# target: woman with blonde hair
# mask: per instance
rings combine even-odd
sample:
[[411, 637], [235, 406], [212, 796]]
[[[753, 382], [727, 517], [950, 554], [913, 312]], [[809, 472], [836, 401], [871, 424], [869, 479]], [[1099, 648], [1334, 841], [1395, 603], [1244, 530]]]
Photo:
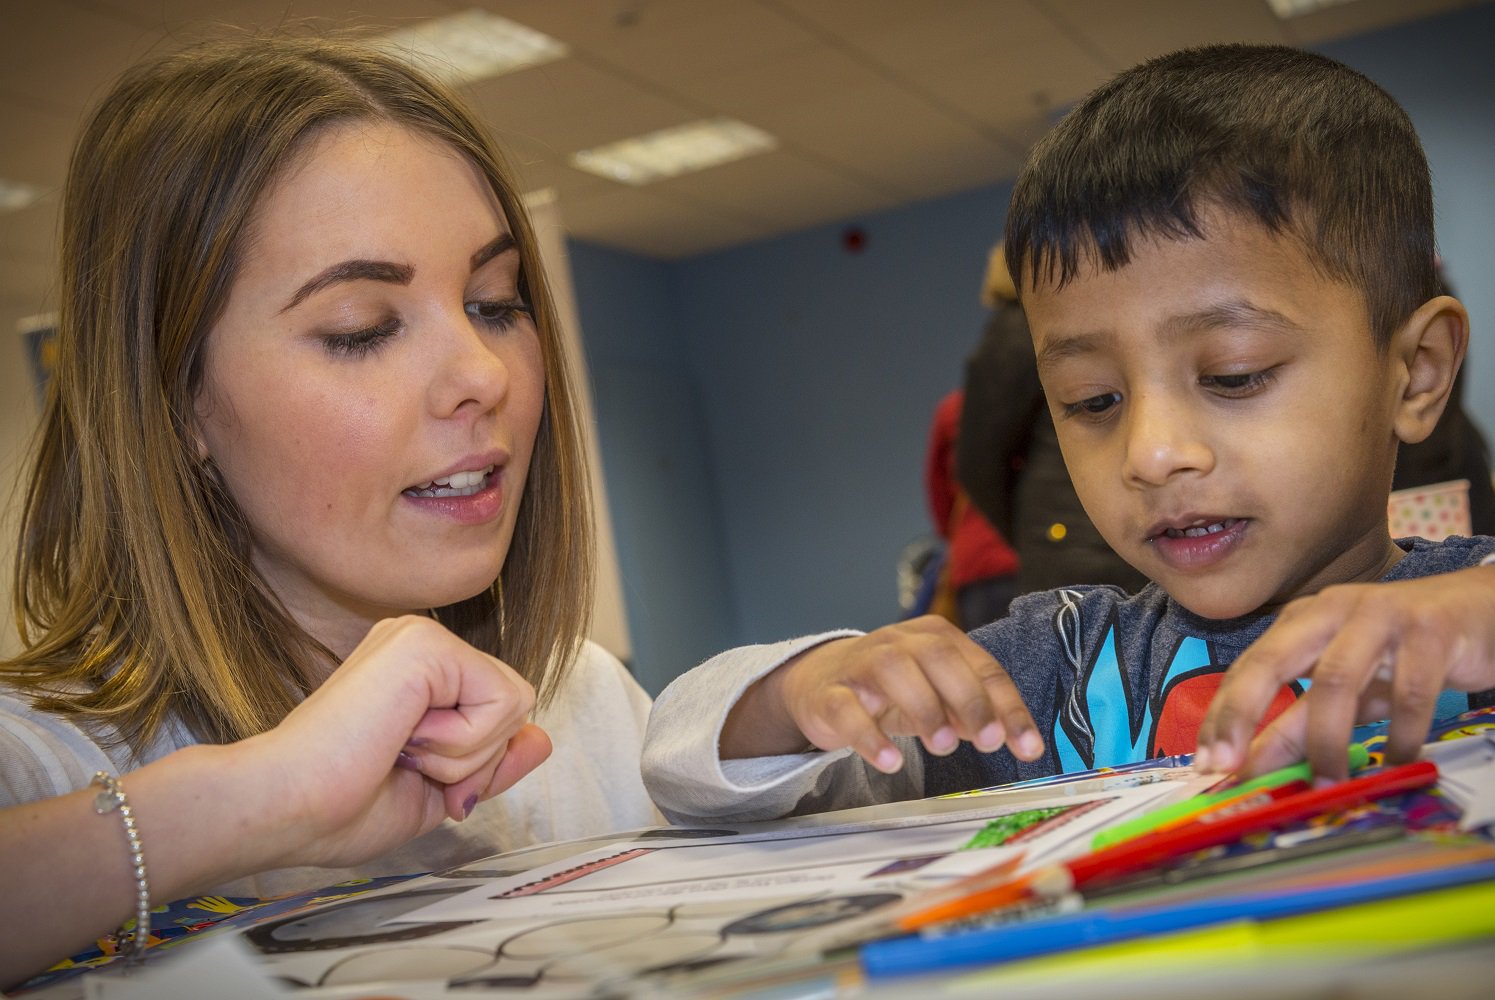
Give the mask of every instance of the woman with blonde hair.
[[[23, 650], [0, 668], [0, 856], [29, 860], [0, 874], [0, 985], [63, 957], [119, 924], [118, 946], [136, 957], [149, 938], [149, 905], [209, 889], [261, 896], [326, 885], [351, 876], [436, 870], [527, 843], [658, 822], [637, 772], [648, 699], [616, 659], [584, 640], [591, 595], [592, 525], [575, 401], [553, 307], [522, 202], [487, 132], [450, 91], [396, 58], [355, 42], [281, 38], [206, 45], [131, 69], [104, 99], [79, 136], [64, 194], [58, 361], [25, 494], [14, 593]], [[605, 754], [584, 739], [607, 732]]]

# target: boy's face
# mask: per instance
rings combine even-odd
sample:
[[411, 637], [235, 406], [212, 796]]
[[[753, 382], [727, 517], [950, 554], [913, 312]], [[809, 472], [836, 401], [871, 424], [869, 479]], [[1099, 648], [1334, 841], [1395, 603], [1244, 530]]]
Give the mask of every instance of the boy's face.
[[1393, 423], [1403, 386], [1392, 354], [1377, 351], [1361, 294], [1320, 274], [1298, 243], [1218, 210], [1203, 216], [1205, 240], [1133, 240], [1131, 263], [1112, 273], [1087, 265], [1062, 291], [1046, 284], [1024, 295], [1042, 380], [1065, 459], [1081, 501], [1101, 533], [1118, 553], [1194, 613], [1226, 619], [1270, 607], [1335, 583], [1376, 579], [1400, 556], [1387, 531], [1387, 499], [1396, 446]]

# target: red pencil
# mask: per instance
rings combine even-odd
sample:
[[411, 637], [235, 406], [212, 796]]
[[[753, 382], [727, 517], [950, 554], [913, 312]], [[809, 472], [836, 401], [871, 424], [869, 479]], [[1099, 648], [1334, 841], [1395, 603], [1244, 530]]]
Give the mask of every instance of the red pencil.
[[[1267, 801], [1255, 808], [1211, 810], [1176, 826], [1154, 831], [1071, 860], [1030, 873], [909, 914], [897, 921], [902, 929], [911, 930], [1020, 903], [1036, 895], [1058, 895], [1125, 875], [1208, 848], [1234, 842], [1249, 834], [1273, 829], [1304, 819], [1335, 812], [1434, 784], [1439, 776], [1435, 763], [1420, 761]], [[982, 872], [969, 878], [980, 885]]]
[[1436, 766], [1432, 761], [1417, 761], [1268, 802], [1256, 808], [1237, 812], [1203, 813], [1192, 822], [1170, 830], [1148, 833], [1064, 863], [1070, 873], [1075, 888], [1132, 872], [1207, 848], [1235, 842], [1250, 833], [1273, 829], [1293, 822], [1361, 805], [1378, 799], [1432, 785], [1439, 778]]

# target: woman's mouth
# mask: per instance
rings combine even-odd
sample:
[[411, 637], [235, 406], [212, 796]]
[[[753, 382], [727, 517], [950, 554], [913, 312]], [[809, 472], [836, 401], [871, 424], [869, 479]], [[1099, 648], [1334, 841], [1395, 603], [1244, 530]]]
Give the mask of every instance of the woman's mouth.
[[496, 466], [490, 465], [482, 469], [461, 471], [407, 488], [402, 493], [407, 496], [421, 498], [450, 498], [472, 496], [484, 489]]

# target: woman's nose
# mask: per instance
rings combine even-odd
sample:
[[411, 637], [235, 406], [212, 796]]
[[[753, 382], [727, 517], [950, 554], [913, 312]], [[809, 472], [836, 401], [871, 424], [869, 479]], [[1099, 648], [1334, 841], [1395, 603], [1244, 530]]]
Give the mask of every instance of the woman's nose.
[[458, 310], [455, 316], [442, 315], [438, 332], [429, 340], [435, 353], [430, 397], [432, 410], [437, 416], [450, 417], [470, 410], [476, 416], [495, 408], [504, 398], [509, 386], [509, 370], [496, 346], [496, 338], [489, 332], [480, 328], [464, 310]]

